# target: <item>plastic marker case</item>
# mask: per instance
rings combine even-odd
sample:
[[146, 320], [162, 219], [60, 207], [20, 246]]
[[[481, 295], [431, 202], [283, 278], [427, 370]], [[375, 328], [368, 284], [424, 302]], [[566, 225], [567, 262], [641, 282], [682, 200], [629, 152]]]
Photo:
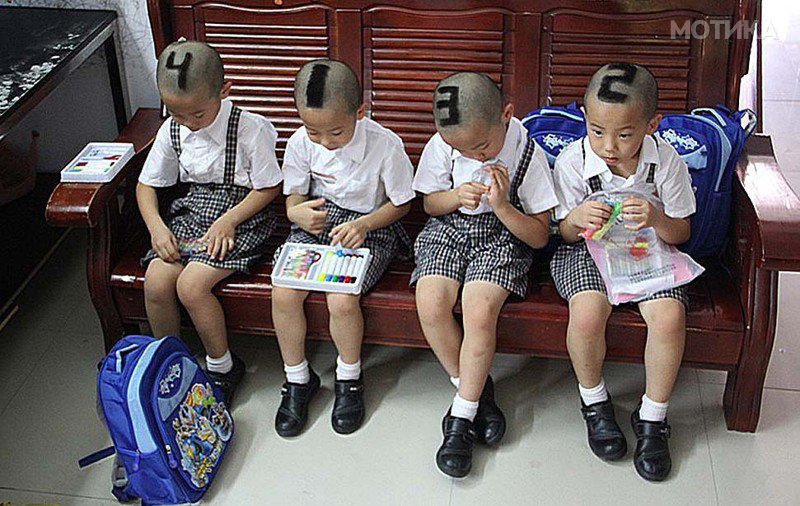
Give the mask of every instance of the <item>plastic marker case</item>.
[[304, 290], [360, 294], [364, 277], [371, 258], [369, 248], [347, 249], [331, 246], [296, 243], [285, 243], [271, 276], [273, 285]]
[[91, 142], [61, 171], [61, 182], [98, 182], [103, 183], [111, 181], [132, 156], [135, 152], [134, 145], [130, 143], [107, 143]]

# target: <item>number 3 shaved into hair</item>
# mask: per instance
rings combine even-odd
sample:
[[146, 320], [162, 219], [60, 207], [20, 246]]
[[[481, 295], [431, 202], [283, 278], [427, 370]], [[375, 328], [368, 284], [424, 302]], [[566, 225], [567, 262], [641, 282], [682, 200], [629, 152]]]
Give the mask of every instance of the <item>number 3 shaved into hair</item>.
[[443, 86], [438, 88], [437, 92], [440, 94], [448, 94], [447, 98], [436, 101], [435, 106], [436, 110], [447, 109], [449, 115], [445, 118], [440, 118], [438, 123], [442, 126], [448, 126], [460, 124], [460, 115], [458, 107], [459, 101], [459, 88], [456, 86]]
[[192, 58], [192, 53], [186, 53], [183, 61], [179, 65], [175, 65], [175, 53], [174, 51], [169, 54], [166, 64], [166, 68], [172, 70], [179, 70], [178, 79], [178, 87], [182, 90], [186, 89], [187, 71]]
[[629, 63], [620, 63], [614, 64], [608, 66], [608, 70], [621, 70], [625, 72], [620, 75], [607, 75], [602, 79], [600, 87], [597, 94], [599, 98], [605, 101], [615, 103], [621, 103], [626, 101], [628, 95], [611, 89], [612, 85], [617, 82], [629, 85], [633, 84], [635, 78], [637, 73], [637, 67]]

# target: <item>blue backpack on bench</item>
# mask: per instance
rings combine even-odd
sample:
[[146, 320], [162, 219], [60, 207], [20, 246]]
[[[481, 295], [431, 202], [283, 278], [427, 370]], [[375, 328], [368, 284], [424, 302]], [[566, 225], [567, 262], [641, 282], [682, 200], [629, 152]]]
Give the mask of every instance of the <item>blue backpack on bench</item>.
[[233, 436], [233, 420], [222, 400], [222, 392], [212, 384], [183, 342], [174, 336], [158, 340], [151, 337], [133, 335], [124, 338], [115, 345], [99, 366], [97, 390], [99, 408], [115, 446], [81, 460], [82, 467], [116, 451], [127, 476], [115, 477], [113, 493], [121, 501], [141, 498], [143, 505], [176, 504], [198, 501], [204, 495], [217, 472]]
[[[746, 140], [756, 127], [756, 114], [749, 109], [733, 112], [720, 105], [716, 108], [698, 108], [687, 114], [668, 114], [663, 117], [655, 135], [673, 146], [688, 166], [697, 203], [696, 212], [691, 218], [691, 238], [680, 249], [696, 258], [708, 257], [719, 254], [724, 248], [730, 220], [732, 179], [737, 161]], [[559, 153], [568, 144], [586, 135], [585, 117], [574, 102], [565, 107], [546, 107], [529, 113], [522, 121], [529, 133], [545, 151], [552, 168]]]

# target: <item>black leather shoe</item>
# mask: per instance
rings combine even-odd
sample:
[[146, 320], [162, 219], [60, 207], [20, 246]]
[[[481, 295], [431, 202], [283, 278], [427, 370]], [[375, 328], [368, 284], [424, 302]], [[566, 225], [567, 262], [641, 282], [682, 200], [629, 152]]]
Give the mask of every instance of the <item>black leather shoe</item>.
[[604, 461], [614, 461], [623, 458], [627, 451], [627, 443], [625, 437], [616, 421], [613, 405], [610, 398], [608, 400], [587, 406], [581, 401], [581, 412], [586, 422], [589, 446], [594, 454]]
[[449, 410], [444, 419], [444, 440], [436, 455], [436, 462], [439, 469], [448, 476], [459, 478], [465, 477], [470, 472], [472, 464], [472, 454], [476, 433], [472, 422], [466, 419], [451, 416]]
[[667, 478], [671, 470], [671, 460], [668, 443], [671, 432], [670, 427], [665, 419], [663, 422], [656, 422], [641, 420], [639, 416], [640, 403], [631, 415], [631, 422], [637, 441], [634, 457], [634, 466], [638, 474], [649, 481], [662, 481]]
[[232, 354], [233, 367], [228, 373], [221, 373], [206, 371], [207, 375], [213, 384], [217, 386], [223, 392], [223, 396], [226, 407], [230, 410], [232, 406], [235, 393], [245, 374], [246, 367], [243, 361], [237, 356]]
[[506, 420], [504, 415], [495, 402], [494, 385], [492, 377], [488, 376], [483, 390], [480, 396], [478, 410], [474, 422], [477, 441], [492, 446], [499, 444], [504, 436], [506, 429]]
[[290, 383], [288, 382], [284, 383], [281, 390], [282, 400], [278, 410], [276, 414], [275, 425], [276, 432], [283, 437], [293, 437], [299, 435], [302, 431], [306, 424], [308, 416], [308, 406], [311, 400], [320, 388], [320, 377], [309, 367], [310, 379], [307, 384]]
[[349, 434], [354, 432], [360, 428], [363, 422], [365, 414], [365, 406], [363, 396], [364, 386], [362, 373], [358, 380], [336, 380], [334, 389], [335, 391], [335, 399], [331, 419], [333, 430], [340, 434]]

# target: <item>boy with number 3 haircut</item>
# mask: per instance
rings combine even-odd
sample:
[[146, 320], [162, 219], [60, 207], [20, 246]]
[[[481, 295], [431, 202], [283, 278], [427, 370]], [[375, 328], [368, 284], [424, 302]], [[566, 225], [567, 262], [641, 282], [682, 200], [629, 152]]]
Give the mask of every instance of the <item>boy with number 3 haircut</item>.
[[[663, 209], [641, 198], [631, 196], [623, 200], [621, 214], [633, 231], [652, 226], [662, 241], [676, 245], [686, 241], [690, 235], [689, 217], [696, 209], [688, 168], [670, 145], [653, 136], [661, 117], [657, 112], [658, 89], [655, 78], [645, 67], [628, 63], [614, 63], [603, 66], [592, 77], [584, 96], [587, 137], [574, 142], [562, 151], [555, 163], [554, 176], [559, 203], [556, 213], [564, 243], [559, 247], [551, 263], [552, 276], [559, 294], [570, 303], [567, 346], [577, 379], [590, 448], [601, 459], [609, 461], [621, 459], [627, 451], [626, 440], [615, 419], [614, 409], [602, 376], [602, 368], [606, 351], [605, 332], [611, 309], [603, 280], [579, 234], [583, 229], [597, 230], [608, 220], [612, 210], [607, 203], [585, 200], [592, 192], [630, 189], [645, 193], [663, 203]], [[649, 330], [645, 352], [646, 390], [639, 405], [630, 416], [637, 443], [634, 458], [635, 469], [645, 479], [659, 481], [667, 477], [671, 468], [668, 440], [670, 430], [666, 420], [668, 403], [684, 351], [686, 287], [679, 287], [654, 294], [637, 304]]]
[[[381, 277], [399, 251], [410, 248], [410, 240], [398, 222], [408, 211], [415, 194], [411, 188], [413, 168], [397, 135], [366, 117], [359, 82], [354, 72], [344, 63], [333, 60], [315, 60], [302, 66], [295, 79], [295, 102], [303, 125], [288, 140], [283, 166], [287, 214], [292, 226], [287, 242], [339, 245], [345, 248], [369, 247], [371, 258], [362, 286], [362, 293], [368, 291]], [[298, 436], [306, 424], [309, 403], [320, 387], [320, 378], [310, 367], [305, 357], [306, 321], [303, 305], [309, 291], [273, 286], [272, 297], [272, 314], [286, 373], [286, 381], [282, 388], [282, 401], [275, 418], [276, 433], [284, 437]], [[364, 384], [360, 360], [364, 326], [359, 294], [327, 293], [330, 334], [339, 353], [336, 363], [335, 398], [331, 419], [333, 429], [339, 434], [349, 434], [360, 428], [365, 415]], [[274, 254], [277, 261], [281, 249]]]
[[[463, 72], [444, 78], [435, 89], [433, 110], [437, 132], [425, 146], [414, 181], [414, 189], [424, 194], [424, 207], [430, 218], [415, 244], [416, 266], [411, 279], [412, 285], [416, 284], [416, 302], [421, 325], [426, 338], [458, 391], [443, 421], [444, 440], [436, 455], [437, 467], [448, 476], [463, 477], [470, 473], [474, 440], [496, 446], [505, 434], [505, 419], [494, 399], [494, 385], [489, 373], [496, 346], [496, 329], [500, 309], [509, 295], [525, 297], [534, 248], [544, 247], [548, 240], [548, 211], [557, 204], [550, 172], [543, 150], [534, 143], [519, 120], [513, 117], [513, 105], [504, 103], [502, 92], [486, 74]], [[452, 313], [460, 293], [463, 318], [463, 331]]]

